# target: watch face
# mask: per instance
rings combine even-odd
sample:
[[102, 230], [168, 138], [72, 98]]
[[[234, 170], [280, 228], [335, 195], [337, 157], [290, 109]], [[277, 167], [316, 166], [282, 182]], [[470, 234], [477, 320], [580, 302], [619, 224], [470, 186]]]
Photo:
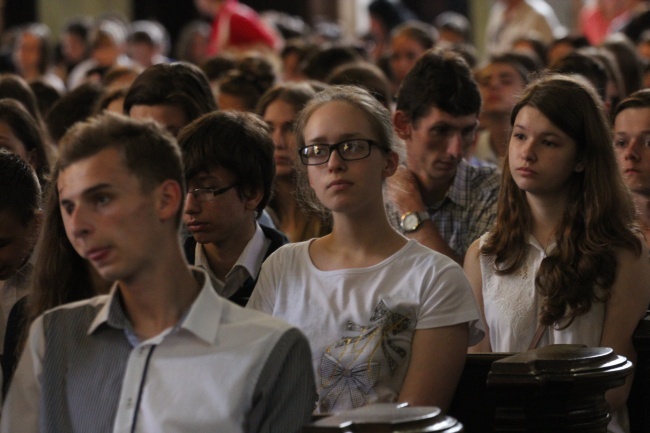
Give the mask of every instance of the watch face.
[[405, 216], [403, 222], [403, 229], [408, 232], [409, 231], [413, 231], [417, 229], [421, 221], [418, 215], [414, 213], [412, 213]]

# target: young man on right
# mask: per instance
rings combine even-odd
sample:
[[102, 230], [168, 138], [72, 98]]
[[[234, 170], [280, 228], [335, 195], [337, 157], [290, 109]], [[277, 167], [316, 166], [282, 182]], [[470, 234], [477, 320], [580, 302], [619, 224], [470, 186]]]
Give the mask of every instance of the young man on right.
[[650, 245], [650, 148], [648, 144], [650, 140], [650, 90], [644, 89], [634, 93], [622, 101], [614, 110], [614, 147], [618, 165], [625, 184], [629, 189], [637, 210], [637, 220], [646, 240]]
[[470, 244], [488, 230], [495, 220], [500, 177], [494, 168], [472, 166], [464, 159], [475, 140], [481, 101], [478, 87], [466, 62], [455, 52], [432, 49], [425, 53], [407, 75], [399, 90], [393, 121], [397, 135], [405, 142], [407, 155], [406, 166], [401, 167], [394, 176], [388, 179], [390, 197], [399, 215], [393, 218], [406, 236], [416, 239], [424, 245], [448, 256], [462, 264], [464, 255]]

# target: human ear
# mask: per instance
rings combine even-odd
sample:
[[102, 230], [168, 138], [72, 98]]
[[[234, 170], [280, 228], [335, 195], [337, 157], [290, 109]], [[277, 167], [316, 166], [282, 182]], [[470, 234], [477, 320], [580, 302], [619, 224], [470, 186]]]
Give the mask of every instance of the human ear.
[[582, 161], [577, 162], [575, 167], [574, 170], [576, 172], [582, 172], [585, 170], [586, 166], [584, 160], [580, 160]]
[[163, 181], [157, 188], [156, 193], [156, 207], [160, 220], [164, 221], [175, 218], [181, 205], [183, 196], [181, 187], [178, 182], [171, 179]]
[[263, 197], [263, 192], [261, 188], [257, 188], [247, 192], [244, 198], [244, 203], [246, 210], [250, 210], [255, 211], [257, 208]]
[[392, 176], [396, 171], [398, 167], [399, 163], [399, 156], [395, 151], [390, 151], [386, 156], [386, 164], [382, 172], [383, 177], [386, 178]]
[[406, 140], [410, 138], [411, 134], [411, 124], [410, 120], [406, 114], [401, 110], [396, 110], [393, 116], [393, 123], [395, 131], [399, 138]]

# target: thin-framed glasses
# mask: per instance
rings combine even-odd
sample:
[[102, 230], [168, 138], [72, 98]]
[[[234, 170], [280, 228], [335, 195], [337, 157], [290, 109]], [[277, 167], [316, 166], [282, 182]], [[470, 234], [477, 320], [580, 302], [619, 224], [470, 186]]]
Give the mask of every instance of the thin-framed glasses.
[[371, 146], [378, 146], [377, 142], [367, 139], [349, 139], [333, 144], [318, 144], [306, 146], [299, 149], [299, 153], [302, 163], [306, 165], [320, 165], [328, 162], [333, 151], [336, 150], [342, 160], [349, 161], [357, 160], [367, 158], [370, 154]]
[[225, 193], [231, 189], [238, 186], [238, 184], [233, 184], [223, 188], [214, 189], [216, 188], [198, 188], [186, 191], [188, 194], [192, 194], [197, 201], [202, 202], [211, 201], [215, 199], [216, 197]]

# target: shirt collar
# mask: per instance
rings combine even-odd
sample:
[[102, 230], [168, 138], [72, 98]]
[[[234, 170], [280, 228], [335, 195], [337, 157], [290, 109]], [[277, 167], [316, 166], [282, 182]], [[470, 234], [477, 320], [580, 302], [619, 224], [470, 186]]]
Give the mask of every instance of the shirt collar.
[[[203, 269], [191, 266], [193, 275], [202, 286], [198, 295], [177, 326], [192, 333], [209, 344], [215, 343], [221, 320], [223, 307], [225, 301], [217, 294], [207, 273]], [[123, 330], [130, 329], [131, 325], [122, 304], [121, 296], [116, 282], [112, 287], [106, 301], [96, 316], [88, 330], [88, 334], [94, 333], [101, 325], [105, 324], [114, 328]]]
[[544, 248], [539, 242], [533, 235], [529, 233], [528, 236], [528, 244], [535, 248], [541, 253], [545, 256], [546, 256], [556, 247], [556, 243], [555, 241], [549, 244], [546, 250]]
[[[247, 244], [234, 265], [226, 277], [226, 282], [232, 274], [233, 275], [236, 270], [242, 268], [247, 272], [247, 277], [255, 279], [259, 273], [264, 257], [266, 250], [269, 246], [264, 243], [270, 243], [265, 236], [259, 224], [256, 222], [256, 229], [252, 237]], [[210, 275], [216, 279], [216, 277], [210, 270], [208, 261], [201, 244], [197, 243], [195, 253], [195, 262], [196, 266], [200, 266], [207, 270]]]

